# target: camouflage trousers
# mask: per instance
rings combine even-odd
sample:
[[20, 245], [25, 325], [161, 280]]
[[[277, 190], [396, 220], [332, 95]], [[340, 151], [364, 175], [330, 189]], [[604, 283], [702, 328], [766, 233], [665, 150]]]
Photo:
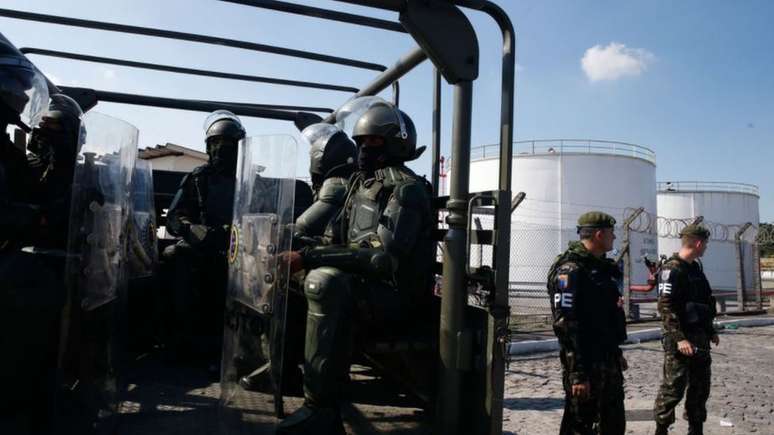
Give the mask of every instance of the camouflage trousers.
[[626, 427], [624, 401], [623, 376], [618, 355], [611, 355], [603, 361], [593, 363], [588, 371], [591, 392], [588, 398], [584, 399], [572, 397], [569, 374], [565, 368], [563, 372], [563, 384], [565, 392], [565, 401], [564, 412], [561, 424], [560, 435], [586, 435], [590, 434], [609, 435], [623, 435]]
[[[662, 382], [655, 402], [654, 415], [657, 423], [670, 426], [675, 420], [675, 408], [686, 394], [684, 418], [690, 422], [702, 422], [706, 420], [706, 403], [710, 394], [711, 372], [711, 357], [706, 351], [700, 352], [691, 357], [680, 354], [676, 349], [676, 345], [672, 340], [664, 339], [664, 345], [665, 351]], [[709, 340], [691, 340], [693, 344], [699, 346], [703, 349], [709, 349]]]

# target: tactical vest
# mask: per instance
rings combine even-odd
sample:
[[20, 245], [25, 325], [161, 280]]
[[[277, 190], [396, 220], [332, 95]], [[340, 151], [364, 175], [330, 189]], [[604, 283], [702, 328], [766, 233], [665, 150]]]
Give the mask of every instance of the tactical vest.
[[231, 224], [233, 212], [233, 208], [235, 189], [235, 182], [234, 177], [220, 174], [215, 172], [210, 168], [206, 166], [203, 169], [194, 171], [191, 175], [197, 202], [199, 206], [200, 214], [200, 222], [205, 225], [212, 226], [219, 226]]
[[681, 322], [681, 326], [686, 333], [712, 333], [712, 322], [717, 313], [711, 287], [703, 271], [702, 265], [697, 259], [695, 267], [681, 259], [676, 254], [666, 261], [662, 269], [662, 274], [670, 270], [678, 275], [679, 283], [682, 287], [684, 305], [680, 304], [677, 314]]
[[413, 174], [408, 168], [398, 167], [389, 167], [376, 171], [373, 178], [366, 180], [357, 177], [352, 180], [351, 190], [345, 210], [343, 222], [346, 236], [345, 243], [351, 246], [374, 248], [384, 248], [383, 242], [402, 244], [408, 242], [400, 239], [406, 236], [392, 227], [391, 213], [398, 209], [390, 204], [398, 188], [407, 183], [421, 183], [426, 190], [427, 206], [425, 212], [417, 209], [423, 220], [416, 232], [411, 234], [411, 251], [401, 256], [395, 275], [395, 282], [401, 290], [420, 293], [429, 290], [432, 276], [432, 264], [435, 253], [435, 243], [431, 237], [433, 226], [431, 208], [432, 188], [426, 180]]

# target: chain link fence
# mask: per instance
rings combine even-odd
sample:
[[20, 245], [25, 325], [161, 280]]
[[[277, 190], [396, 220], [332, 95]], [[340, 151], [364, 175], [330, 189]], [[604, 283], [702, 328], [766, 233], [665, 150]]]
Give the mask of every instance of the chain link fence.
[[[760, 245], [774, 241], [774, 232], [767, 226], [761, 231], [756, 224], [727, 224], [705, 221], [700, 223], [711, 230], [710, 252], [703, 260], [704, 269], [709, 279], [721, 314], [763, 309], [769, 306], [769, 296], [774, 293], [774, 261], [771, 270], [762, 275], [768, 279], [762, 280], [760, 264]], [[575, 228], [563, 228], [557, 225], [542, 224], [513, 220], [512, 225], [509, 293], [513, 325], [521, 329], [550, 324], [551, 312], [546, 287], [546, 280], [550, 267], [556, 258], [567, 246], [567, 241], [578, 239]], [[645, 251], [650, 262], [657, 264], [659, 259], [647, 241], [658, 237], [659, 251], [665, 254], [678, 251], [680, 246], [680, 231], [687, 225], [695, 222], [697, 218], [671, 219], [657, 216], [640, 209], [626, 208], [621, 214], [616, 232], [618, 237], [615, 248], [608, 257], [617, 259], [624, 274], [621, 292], [625, 299], [628, 317], [634, 320], [658, 318], [656, 306], [658, 296], [653, 271], [642, 257]], [[491, 259], [491, 251], [483, 247], [474, 247], [470, 262], [487, 264]], [[488, 219], [479, 218], [480, 226], [487, 228]]]
[[[702, 259], [704, 270], [712, 286], [721, 313], [732, 313], [764, 309], [770, 306], [769, 298], [774, 294], [774, 259], [767, 263], [769, 268], [761, 271], [760, 251], [763, 246], [774, 246], [774, 227], [766, 225], [761, 226], [750, 223], [734, 224], [720, 223], [694, 218], [675, 219], [658, 216], [638, 208], [624, 208], [617, 213], [616, 241], [614, 249], [608, 256], [618, 261], [624, 275], [621, 290], [628, 316], [633, 320], [657, 319], [656, 303], [658, 296], [652, 268], [648, 268], [648, 261], [657, 264], [659, 260], [655, 242], [658, 238], [658, 251], [669, 256], [680, 248], [680, 233], [685, 226], [698, 221], [712, 232], [708, 254]], [[568, 241], [577, 240], [576, 228], [518, 220], [518, 210], [512, 222], [509, 291], [512, 326], [519, 329], [544, 328], [551, 323], [551, 308], [546, 286], [548, 272], [556, 257], [566, 249]], [[492, 246], [472, 243], [468, 256], [471, 269], [493, 265]], [[491, 230], [494, 226], [493, 210], [486, 207], [474, 207], [471, 221], [473, 230]], [[442, 244], [439, 244], [438, 259], [442, 260]]]

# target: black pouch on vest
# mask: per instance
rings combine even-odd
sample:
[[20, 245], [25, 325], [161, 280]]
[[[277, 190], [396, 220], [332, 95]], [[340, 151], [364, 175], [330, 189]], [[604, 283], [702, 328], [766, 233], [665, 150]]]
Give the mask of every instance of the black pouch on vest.
[[691, 302], [686, 303], [685, 312], [686, 314], [685, 323], [689, 325], [693, 325], [697, 326], [706, 323], [710, 318], [710, 306], [706, 304]]

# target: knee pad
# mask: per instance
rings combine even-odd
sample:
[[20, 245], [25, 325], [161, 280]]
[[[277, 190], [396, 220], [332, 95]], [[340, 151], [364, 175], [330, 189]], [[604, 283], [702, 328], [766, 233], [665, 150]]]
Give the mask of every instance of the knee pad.
[[308, 273], [304, 282], [304, 293], [308, 301], [323, 305], [337, 305], [348, 298], [350, 293], [350, 287], [349, 276], [345, 273], [338, 269], [330, 267], [323, 267], [312, 270]]

